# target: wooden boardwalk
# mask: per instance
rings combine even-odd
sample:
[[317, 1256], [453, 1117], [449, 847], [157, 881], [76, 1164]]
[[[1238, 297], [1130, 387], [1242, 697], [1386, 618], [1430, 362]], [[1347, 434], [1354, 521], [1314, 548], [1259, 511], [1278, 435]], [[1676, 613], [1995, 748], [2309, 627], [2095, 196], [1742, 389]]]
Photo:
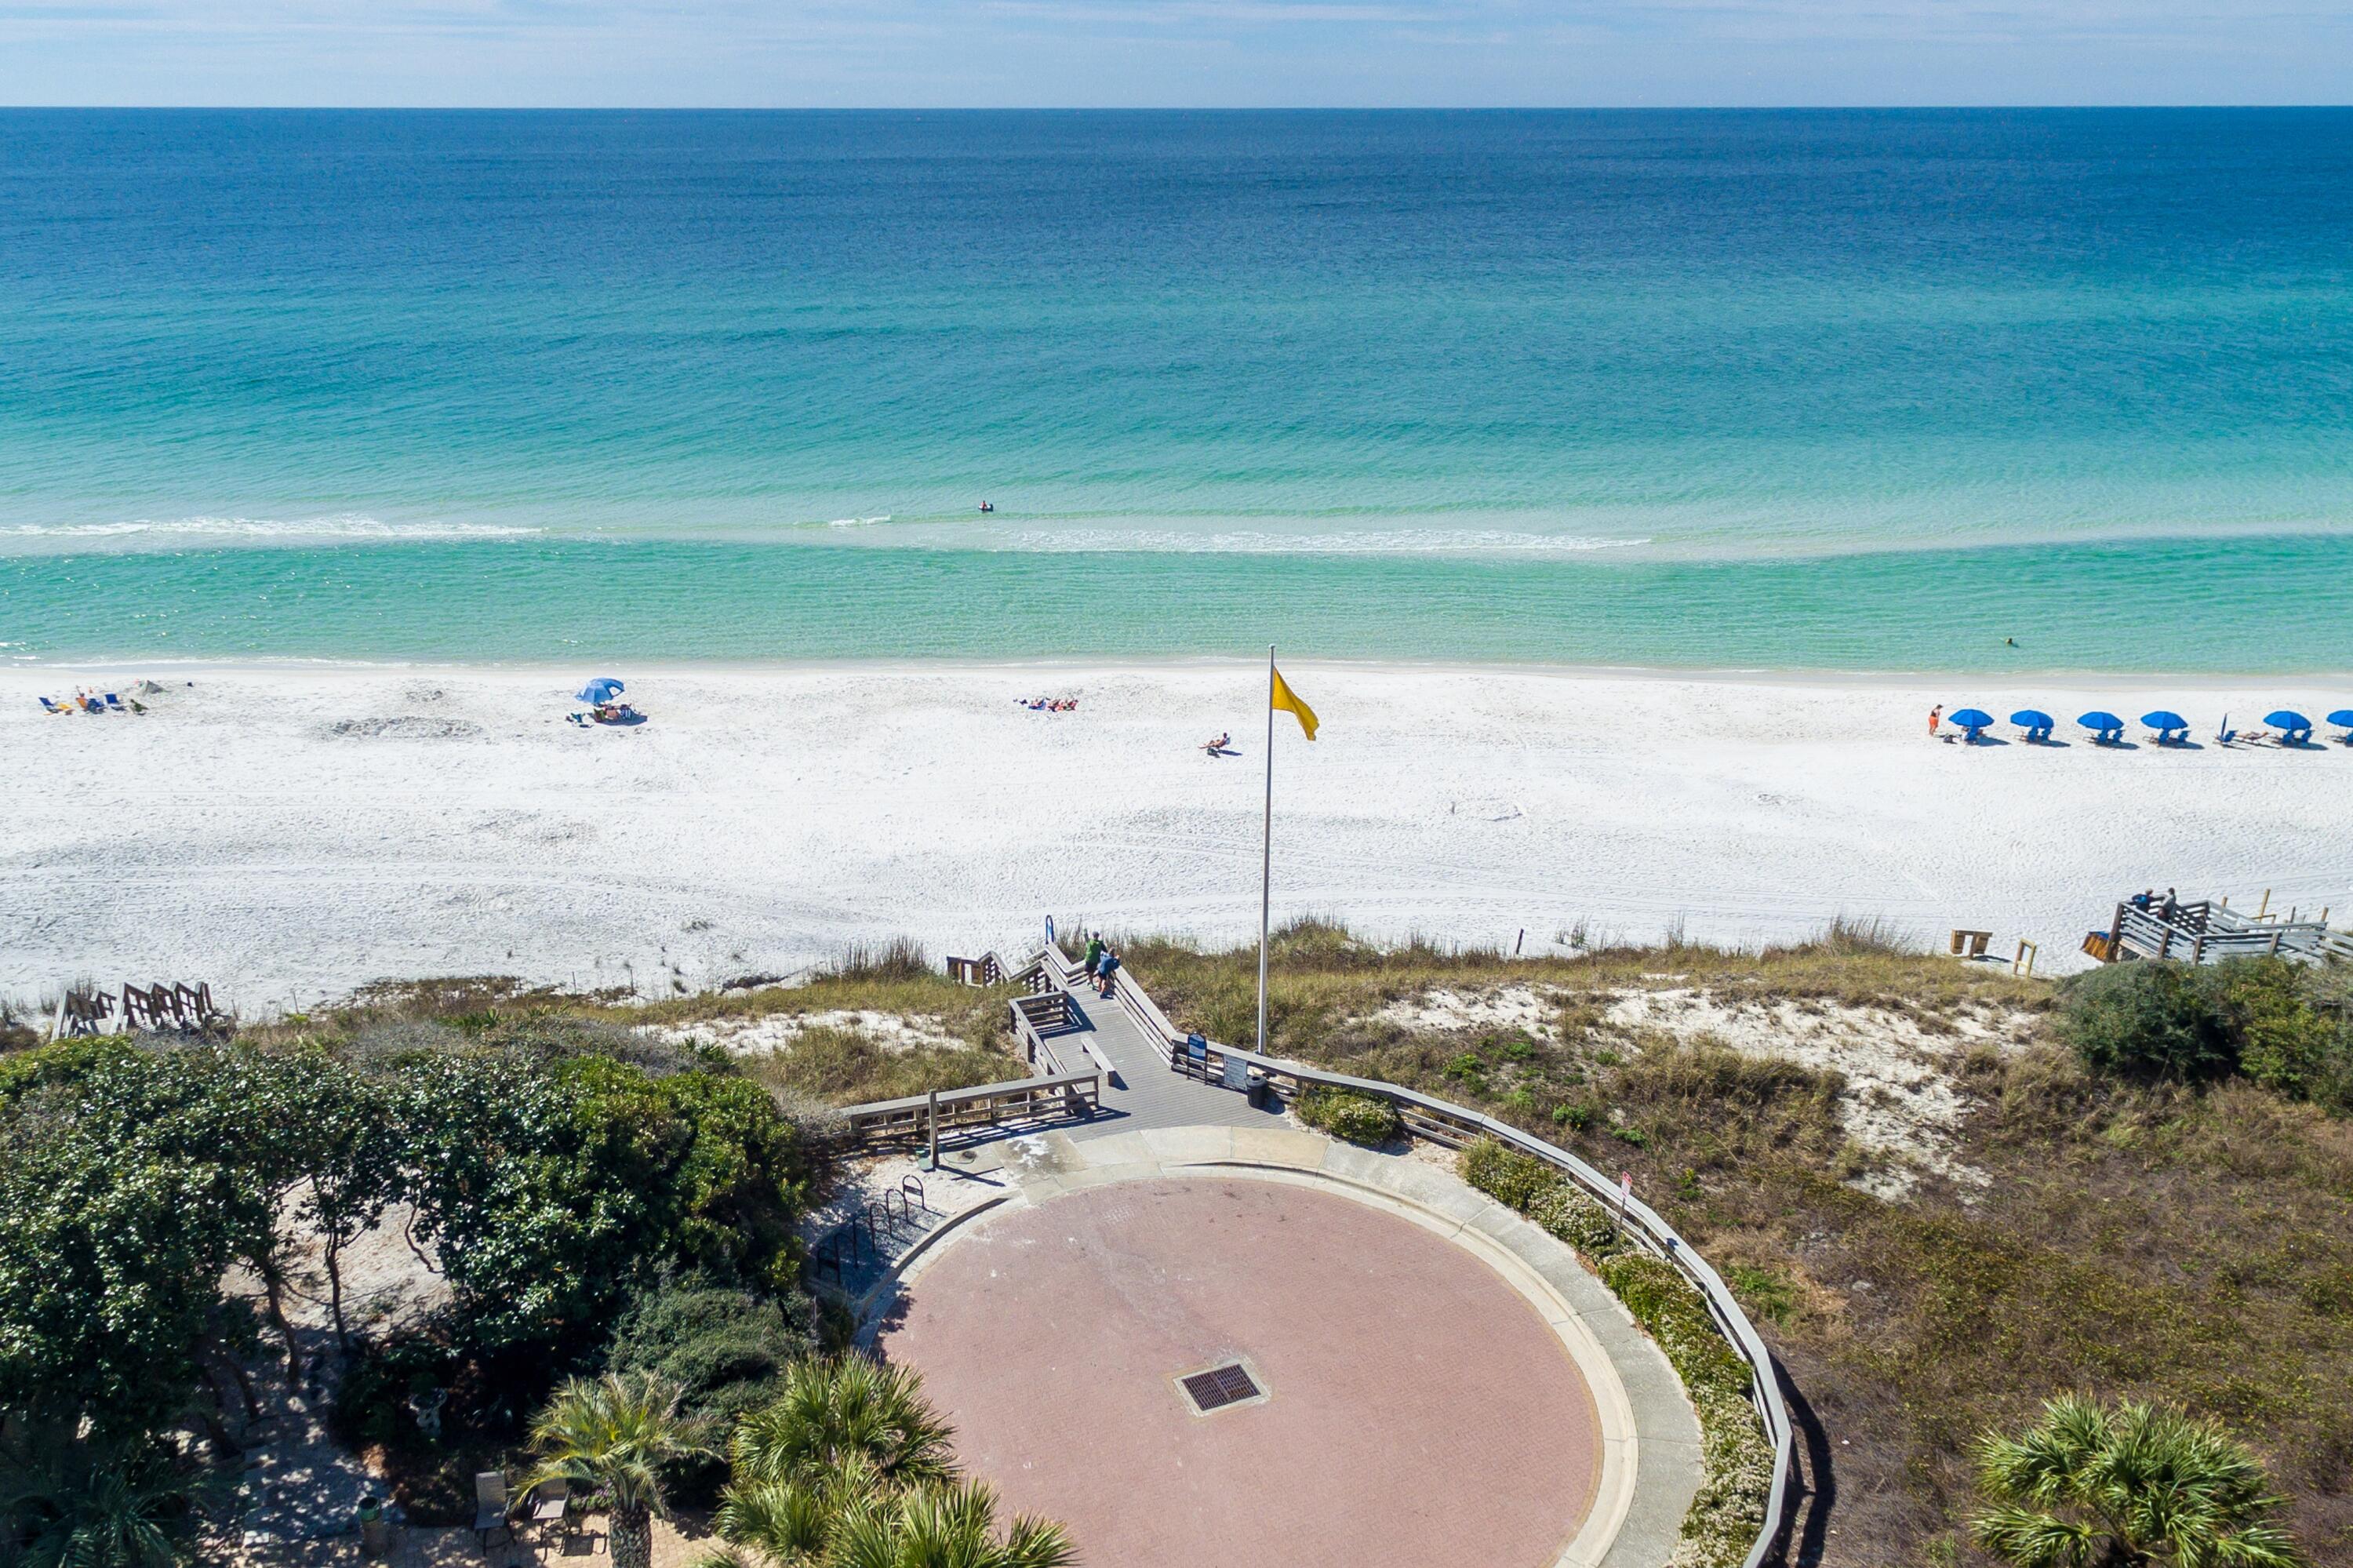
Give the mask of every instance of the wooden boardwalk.
[[1113, 1077], [1101, 1093], [1102, 1112], [1091, 1120], [1061, 1128], [1072, 1139], [1166, 1128], [1202, 1126], [1265, 1127], [1284, 1125], [1282, 1107], [1272, 1101], [1265, 1111], [1253, 1109], [1243, 1093], [1205, 1084], [1172, 1071], [1153, 1042], [1120, 1005], [1082, 987], [1071, 992], [1082, 1022], [1081, 1032], [1069, 1038], [1088, 1040], [1113, 1069]]

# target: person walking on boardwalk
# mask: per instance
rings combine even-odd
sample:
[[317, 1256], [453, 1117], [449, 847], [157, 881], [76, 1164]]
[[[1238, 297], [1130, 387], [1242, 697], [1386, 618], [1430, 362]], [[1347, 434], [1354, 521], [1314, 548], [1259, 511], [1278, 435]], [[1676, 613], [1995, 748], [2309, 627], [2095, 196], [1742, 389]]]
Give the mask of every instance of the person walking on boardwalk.
[[1105, 1000], [1113, 995], [1114, 975], [1121, 962], [1115, 951], [1106, 946], [1102, 953], [1097, 970], [1099, 980], [1098, 994]]
[[1106, 947], [1099, 931], [1091, 933], [1084, 950], [1083, 972], [1092, 977], [1095, 974]]

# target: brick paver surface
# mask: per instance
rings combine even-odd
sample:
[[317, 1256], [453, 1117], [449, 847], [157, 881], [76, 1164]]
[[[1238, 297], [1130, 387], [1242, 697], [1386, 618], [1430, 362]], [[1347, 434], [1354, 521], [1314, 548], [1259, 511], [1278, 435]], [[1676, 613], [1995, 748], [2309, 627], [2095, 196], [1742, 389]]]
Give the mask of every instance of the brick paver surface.
[[[1252, 1180], [1189, 1177], [1120, 1182], [981, 1220], [918, 1277], [883, 1352], [922, 1371], [929, 1393], [958, 1425], [957, 1453], [1014, 1508], [1062, 1520], [1091, 1568], [1542, 1568], [1582, 1522], [1599, 1477], [1598, 1426], [1591, 1395], [1560, 1342], [1525, 1298], [1469, 1252], [1400, 1218], [1327, 1192]], [[1205, 1416], [1193, 1414], [1174, 1377], [1245, 1357], [1272, 1397]]]

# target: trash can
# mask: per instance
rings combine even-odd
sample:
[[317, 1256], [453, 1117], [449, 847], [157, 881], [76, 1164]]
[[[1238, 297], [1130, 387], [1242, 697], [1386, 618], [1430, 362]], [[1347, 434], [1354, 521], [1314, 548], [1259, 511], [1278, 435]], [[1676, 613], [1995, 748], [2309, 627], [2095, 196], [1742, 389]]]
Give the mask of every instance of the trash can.
[[1249, 1103], [1253, 1109], [1265, 1110], [1271, 1107], [1274, 1097], [1269, 1079], [1263, 1070], [1253, 1067], [1249, 1070], [1246, 1091]]

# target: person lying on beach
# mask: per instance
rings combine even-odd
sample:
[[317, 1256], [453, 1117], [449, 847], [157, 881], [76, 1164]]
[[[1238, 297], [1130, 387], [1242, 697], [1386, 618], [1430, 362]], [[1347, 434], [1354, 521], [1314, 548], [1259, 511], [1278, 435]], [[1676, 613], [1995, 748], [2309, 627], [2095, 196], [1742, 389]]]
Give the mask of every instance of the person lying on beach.
[[1223, 754], [1230, 744], [1230, 733], [1222, 732], [1219, 736], [1205, 743], [1203, 748], [1208, 755], [1214, 757]]

